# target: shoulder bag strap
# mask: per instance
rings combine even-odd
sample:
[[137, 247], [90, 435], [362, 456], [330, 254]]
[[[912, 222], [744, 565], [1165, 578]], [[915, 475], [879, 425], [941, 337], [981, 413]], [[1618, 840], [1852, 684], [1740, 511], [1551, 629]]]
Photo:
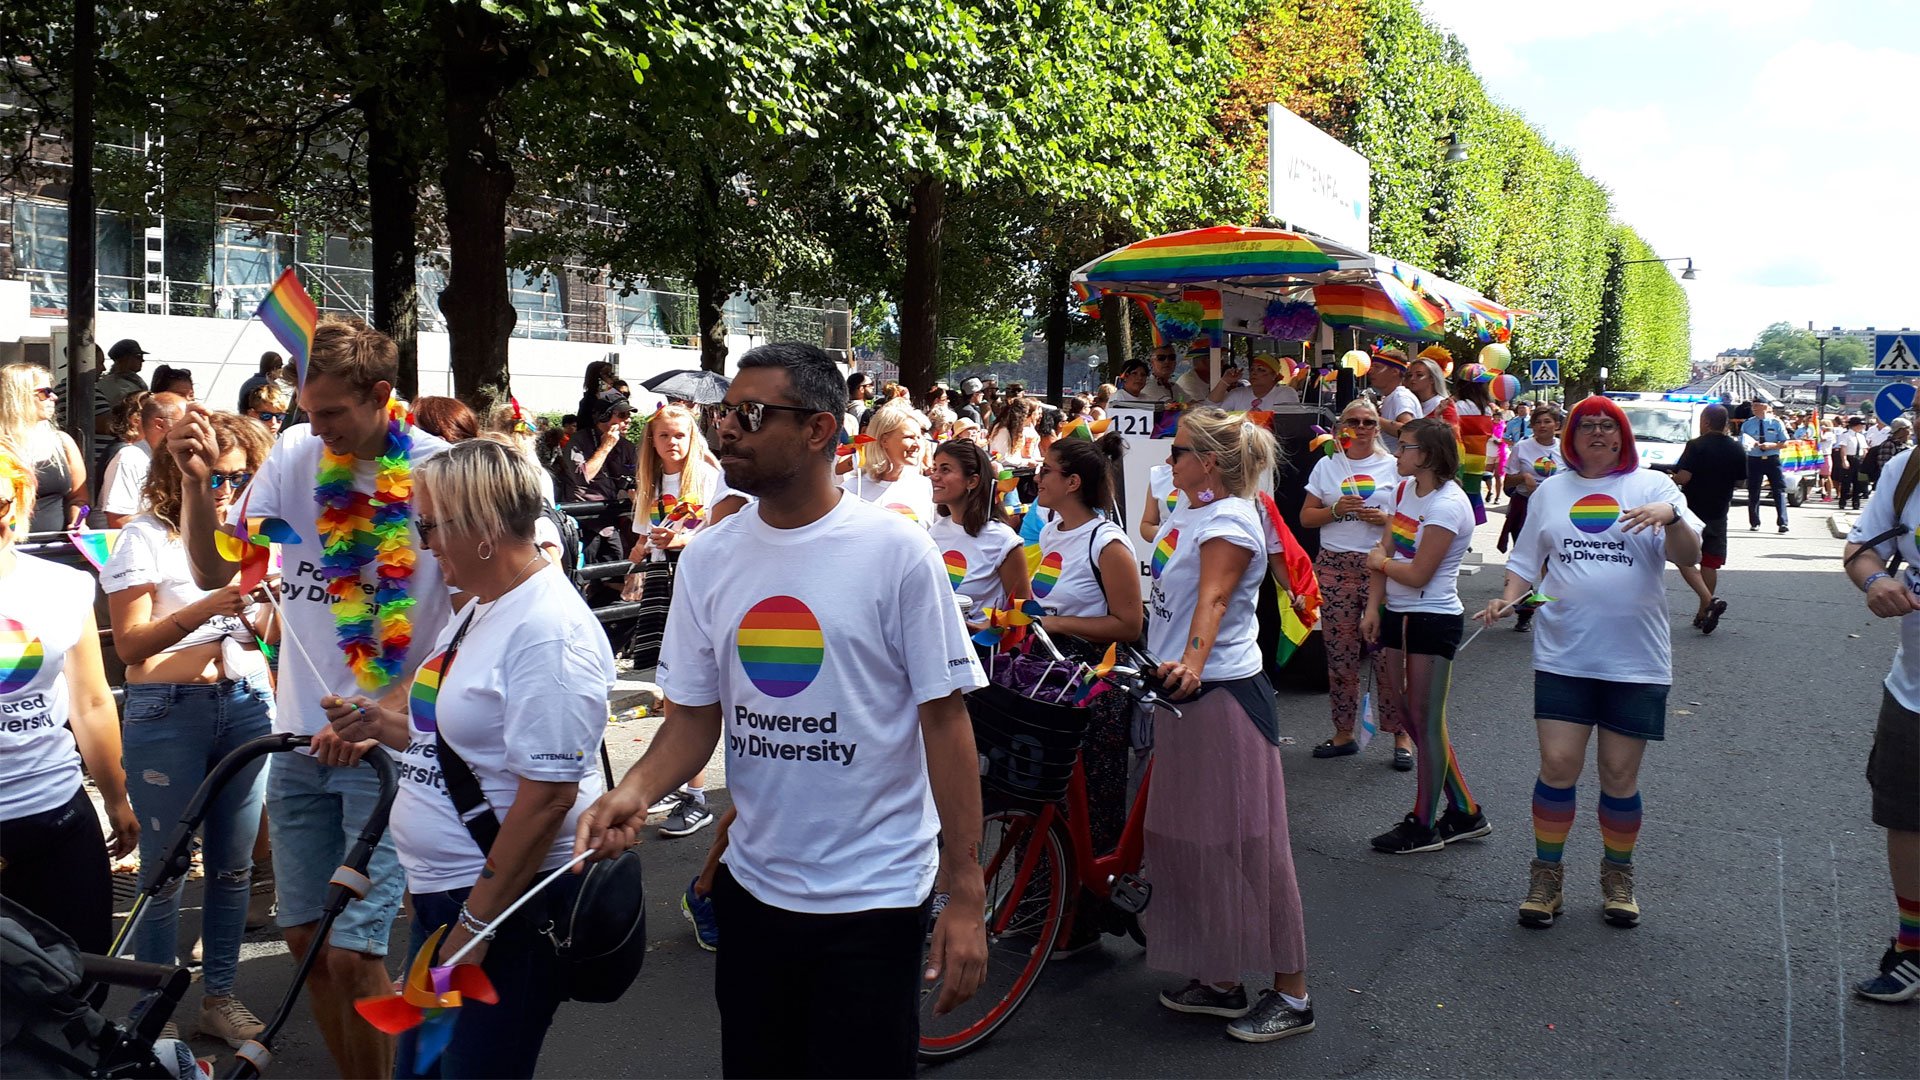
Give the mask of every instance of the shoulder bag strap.
[[[489, 854], [500, 830], [500, 820], [487, 800], [481, 785], [471, 768], [445, 739], [442, 731], [435, 730], [436, 753], [447, 791], [463, 824], [483, 854]], [[471, 610], [449, 645], [441, 666], [441, 680], [444, 687], [454, 662], [459, 646], [474, 618]]]

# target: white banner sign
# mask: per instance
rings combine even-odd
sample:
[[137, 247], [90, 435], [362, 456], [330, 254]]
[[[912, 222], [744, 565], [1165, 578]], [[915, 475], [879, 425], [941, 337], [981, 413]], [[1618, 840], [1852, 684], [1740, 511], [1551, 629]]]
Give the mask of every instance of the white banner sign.
[[1366, 158], [1279, 105], [1269, 104], [1269, 214], [1274, 219], [1360, 250], [1368, 250], [1370, 237], [1370, 167]]

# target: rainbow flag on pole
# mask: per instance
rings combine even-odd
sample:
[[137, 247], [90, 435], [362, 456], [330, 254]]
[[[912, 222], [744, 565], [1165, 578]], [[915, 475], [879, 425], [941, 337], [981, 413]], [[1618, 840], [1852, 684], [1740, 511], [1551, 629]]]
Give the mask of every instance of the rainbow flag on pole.
[[[1322, 598], [1312, 562], [1287, 526], [1271, 496], [1263, 492], [1259, 496], [1265, 516], [1282, 541], [1282, 553], [1270, 558], [1270, 572], [1277, 594], [1282, 623], [1282, 635], [1275, 647], [1275, 666], [1283, 666], [1304, 642], [1319, 620]], [[1285, 572], [1284, 580], [1272, 563], [1272, 558], [1278, 558]]]
[[301, 284], [293, 268], [289, 267], [280, 275], [272, 289], [256, 309], [255, 317], [261, 320], [289, 352], [296, 376], [296, 388], [303, 387], [311, 348], [318, 321], [317, 305]]

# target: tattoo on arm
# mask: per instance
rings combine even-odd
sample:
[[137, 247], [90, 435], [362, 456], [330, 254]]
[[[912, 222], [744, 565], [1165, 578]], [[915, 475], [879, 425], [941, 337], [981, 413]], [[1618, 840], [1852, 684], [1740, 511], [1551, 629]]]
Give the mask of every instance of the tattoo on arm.
[[481, 875], [482, 880], [491, 879], [496, 876], [496, 868], [490, 857], [485, 861]]
[[1190, 638], [1189, 647], [1196, 650], [1205, 646], [1202, 638], [1198, 636]]

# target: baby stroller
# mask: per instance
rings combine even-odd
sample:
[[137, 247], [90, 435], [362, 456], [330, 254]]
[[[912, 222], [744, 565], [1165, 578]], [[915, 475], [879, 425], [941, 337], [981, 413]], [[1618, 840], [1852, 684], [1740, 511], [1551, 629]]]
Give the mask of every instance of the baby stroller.
[[[6, 898], [0, 898], [0, 1077], [198, 1077], [203, 1076], [190, 1048], [183, 1041], [157, 1038], [192, 981], [186, 968], [83, 954], [66, 934]], [[213, 796], [239, 770], [258, 756], [306, 747], [307, 737], [276, 733], [249, 742], [222, 759], [194, 794], [170, 837], [164, 859], [152, 868], [114, 944], [116, 953], [151, 900], [183, 878], [191, 866], [191, 844]], [[373, 850], [385, 830], [398, 776], [388, 755], [373, 751], [361, 760], [378, 774], [381, 791], [374, 810], [335, 876], [314, 940], [314, 950], [323, 947], [333, 922], [351, 900], [365, 895], [370, 884], [366, 874]], [[286, 995], [260, 1035], [238, 1050], [228, 1077], [258, 1077], [271, 1059], [273, 1041], [288, 1019], [316, 957], [313, 953], [300, 957]], [[125, 1020], [111, 1020], [97, 1009], [108, 987], [131, 988], [140, 994]]]

